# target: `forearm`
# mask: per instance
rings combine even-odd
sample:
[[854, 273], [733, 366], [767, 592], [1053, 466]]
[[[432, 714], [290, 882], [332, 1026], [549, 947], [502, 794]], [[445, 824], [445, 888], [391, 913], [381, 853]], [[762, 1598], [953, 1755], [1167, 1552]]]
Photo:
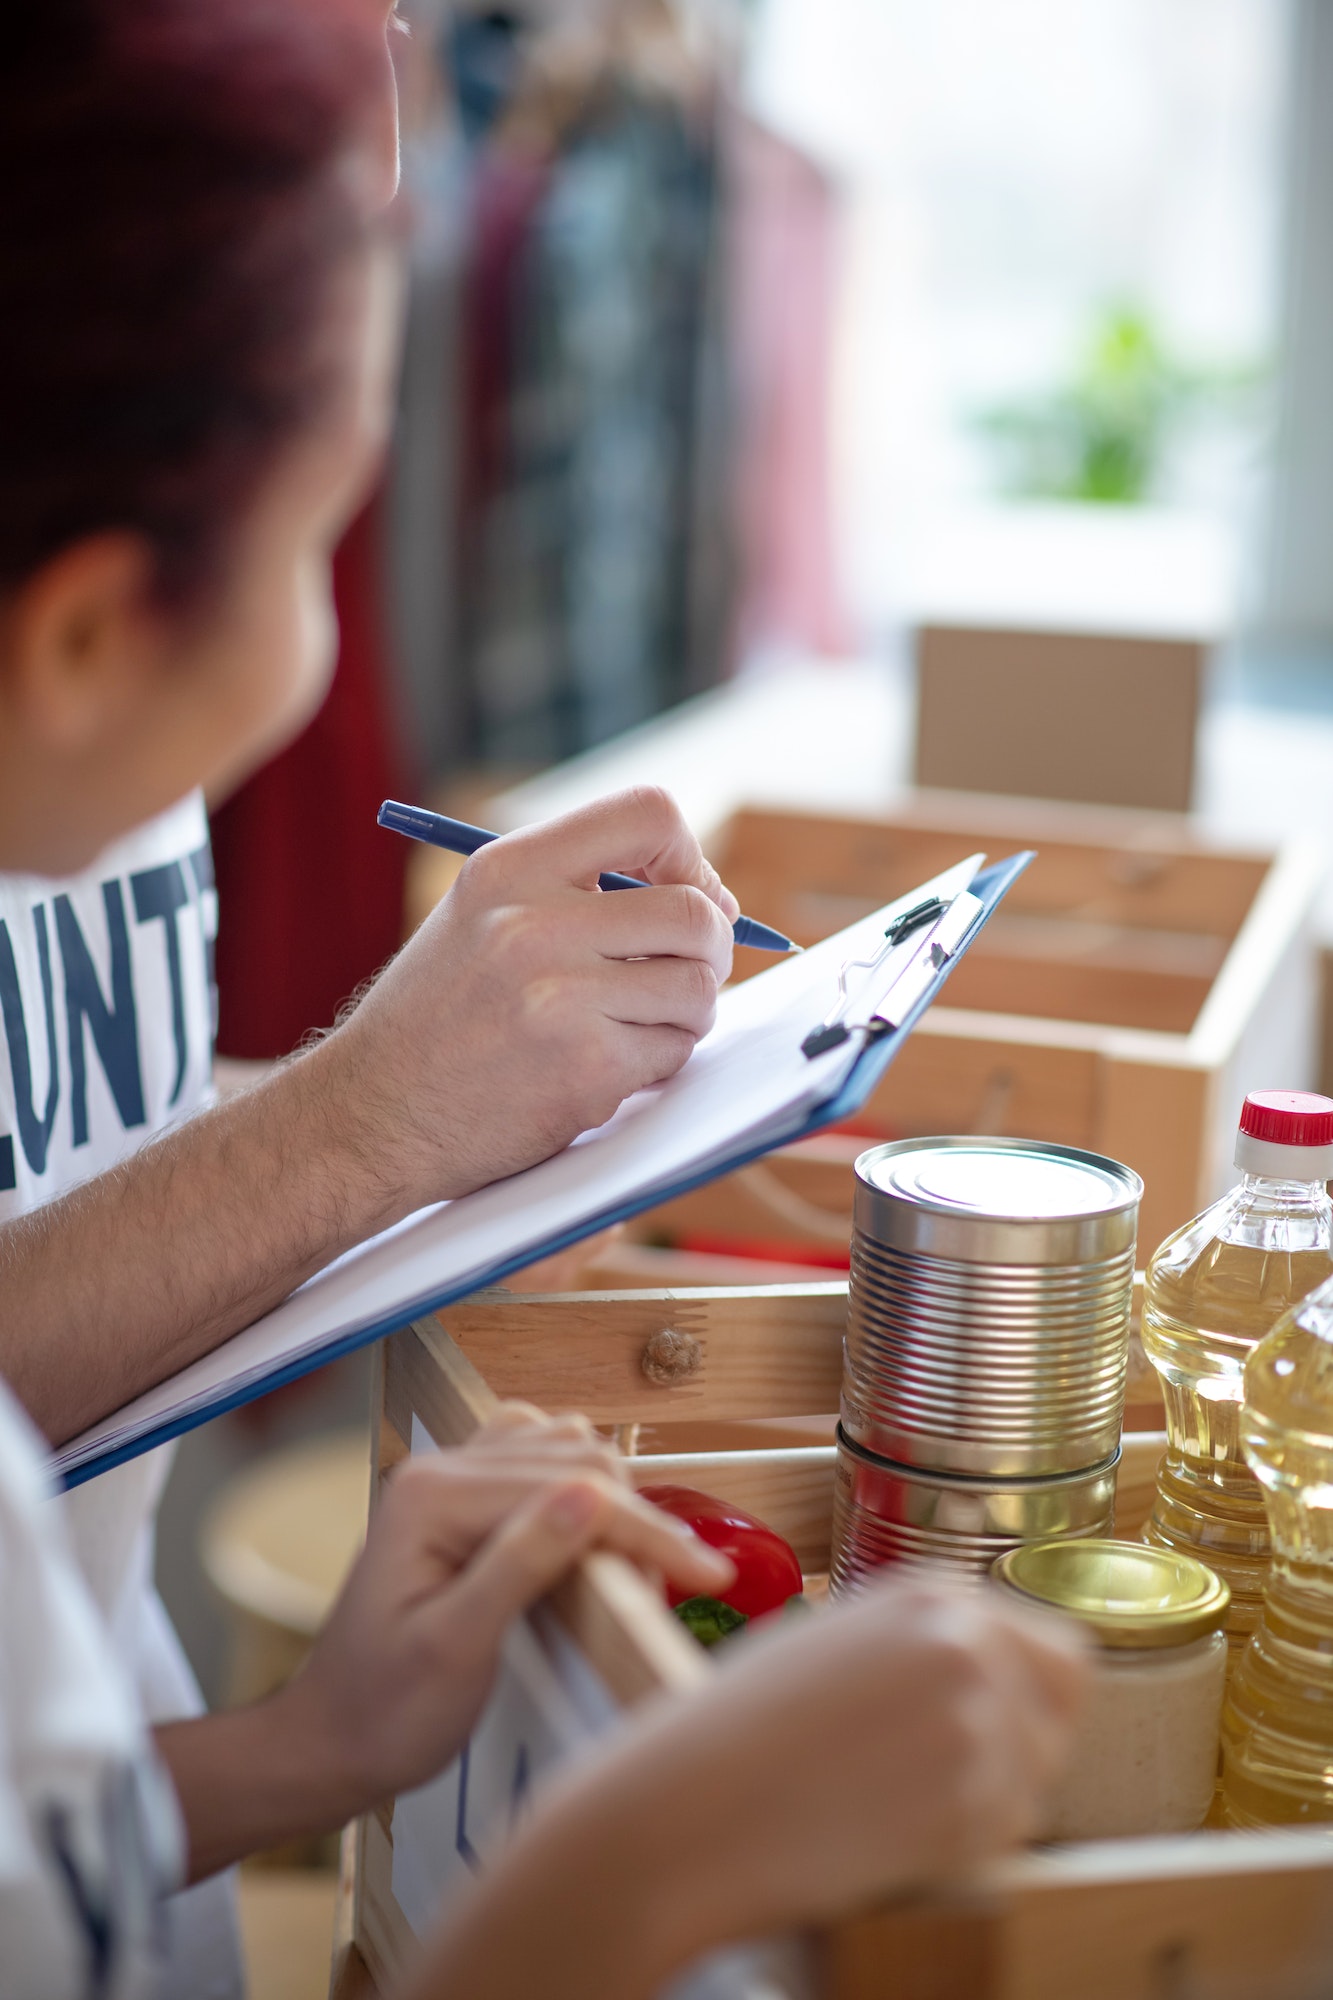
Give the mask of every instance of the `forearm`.
[[708, 1823], [719, 1802], [695, 1792], [701, 1772], [677, 1733], [636, 1732], [562, 1785], [476, 1883], [458, 1897], [396, 2000], [445, 2000], [465, 1992], [471, 2000], [528, 2000], [538, 1989], [546, 2000], [648, 2000], [674, 1970], [735, 1935], [728, 1912], [744, 1909], [746, 1888], [709, 1840]]
[[451, 1916], [427, 1943], [420, 1960], [394, 2000], [446, 2000], [465, 1993], [472, 2000], [527, 2000], [539, 1990], [545, 2000], [649, 2000], [678, 1958], [654, 1943], [641, 1919], [648, 1914], [640, 1883], [628, 1874], [625, 1853], [584, 1815], [519, 1836], [511, 1849], [459, 1895]]
[[245, 1708], [163, 1726], [154, 1732], [158, 1751], [172, 1778], [186, 1826], [189, 1882], [197, 1881], [255, 1852], [291, 1840], [335, 1830], [374, 1802], [312, 1715], [294, 1685], [267, 1700]]
[[118, 1167], [0, 1230], [0, 1371], [46, 1435], [58, 1444], [210, 1349], [273, 1305], [330, 1258], [402, 1213], [402, 1195], [382, 1182], [374, 1137], [348, 1116], [354, 1094], [337, 1036], [284, 1067], [263, 1084], [193, 1119]]

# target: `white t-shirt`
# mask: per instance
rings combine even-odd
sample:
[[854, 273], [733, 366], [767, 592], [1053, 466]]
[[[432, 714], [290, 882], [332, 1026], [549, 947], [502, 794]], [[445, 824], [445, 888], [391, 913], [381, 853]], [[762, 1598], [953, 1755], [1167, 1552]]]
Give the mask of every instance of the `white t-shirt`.
[[[0, 875], [0, 1223], [103, 1171], [210, 1100], [215, 1012], [213, 956], [217, 914], [206, 814], [197, 793], [108, 849], [86, 873], [66, 881]], [[149, 1720], [164, 1721], [199, 1711], [199, 1693], [153, 1585], [154, 1513], [171, 1460], [168, 1447], [108, 1472], [66, 1497], [68, 1539], [112, 1636], [115, 1655]], [[159, 1991], [195, 2000], [231, 2000], [243, 1987], [232, 1887], [221, 1877], [172, 1899], [173, 1969]]]
[[107, 1648], [102, 1627], [66, 1543], [59, 1505], [49, 1496], [40, 1441], [7, 1390], [0, 1386], [0, 1913], [0, 1988], [8, 2000], [157, 2000], [165, 1974], [164, 1925], [183, 1863], [182, 1828], [172, 1786], [149, 1748], [132, 1692]]

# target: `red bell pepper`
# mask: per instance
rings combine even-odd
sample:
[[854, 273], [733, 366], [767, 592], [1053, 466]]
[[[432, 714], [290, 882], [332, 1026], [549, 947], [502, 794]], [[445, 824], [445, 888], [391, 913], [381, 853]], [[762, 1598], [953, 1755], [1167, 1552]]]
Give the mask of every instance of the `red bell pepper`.
[[[749, 1619], [776, 1610], [802, 1592], [802, 1577], [798, 1559], [789, 1544], [773, 1530], [739, 1506], [683, 1486], [663, 1485], [638, 1488], [640, 1496], [687, 1523], [702, 1540], [729, 1556], [736, 1566], [736, 1579], [719, 1600]], [[690, 1593], [668, 1589], [669, 1604], [676, 1607], [687, 1599]]]

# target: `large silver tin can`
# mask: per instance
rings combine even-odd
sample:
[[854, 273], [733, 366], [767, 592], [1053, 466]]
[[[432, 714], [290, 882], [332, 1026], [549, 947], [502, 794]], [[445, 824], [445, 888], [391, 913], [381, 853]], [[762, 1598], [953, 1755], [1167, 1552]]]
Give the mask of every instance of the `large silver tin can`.
[[1042, 1478], [1005, 1479], [938, 1474], [880, 1460], [858, 1448], [839, 1432], [830, 1572], [830, 1592], [842, 1594], [883, 1566], [944, 1567], [957, 1573], [984, 1576], [995, 1559], [1022, 1543], [1057, 1536], [1098, 1537], [1110, 1532], [1119, 1449], [1104, 1462], [1076, 1473]]
[[1075, 1472], [1107, 1460], [1118, 1449], [1122, 1417], [1140, 1180], [1131, 1170], [1099, 1155], [1036, 1142], [983, 1138], [941, 1138], [893, 1142], [858, 1158], [841, 1422], [849, 1440], [887, 1460], [932, 1471], [1015, 1478]]

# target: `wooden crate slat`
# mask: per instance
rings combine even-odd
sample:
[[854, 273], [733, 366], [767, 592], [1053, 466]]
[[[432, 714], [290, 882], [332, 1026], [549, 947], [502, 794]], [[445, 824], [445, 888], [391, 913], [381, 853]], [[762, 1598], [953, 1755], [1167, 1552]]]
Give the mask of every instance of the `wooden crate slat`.
[[[885, 822], [746, 807], [735, 814], [709, 848], [711, 857], [734, 890], [766, 888], [768, 895], [825, 889], [831, 896], [862, 897], [872, 908], [958, 860], [960, 838], [968, 840], [997, 861], [1021, 846], [1039, 846], [1043, 864], [1016, 884], [1007, 902], [1014, 911], [1076, 912], [1087, 921], [1224, 936], [1234, 935], [1263, 879], [1270, 857], [1211, 849], [1168, 818], [1130, 813], [1088, 814], [1067, 806], [1043, 809], [1033, 801], [998, 810], [992, 802], [961, 794], [940, 794], [927, 806], [918, 793]], [[1070, 837], [1072, 827], [1088, 828], [1088, 838]]]
[[387, 1991], [395, 1972], [402, 1964], [411, 1941], [411, 1933], [392, 1893], [392, 1843], [388, 1831], [375, 1815], [364, 1815], [357, 1827], [357, 1875], [355, 1897], [355, 1943], [378, 1989]]
[[773, 1241], [841, 1251], [845, 1264], [852, 1228], [853, 1171], [850, 1162], [813, 1164], [793, 1157], [793, 1151], [778, 1153], [651, 1210], [650, 1231], [663, 1231], [673, 1241], [701, 1238], [722, 1242]]
[[1156, 1471], [1166, 1448], [1165, 1430], [1126, 1434], [1122, 1438], [1121, 1458], [1117, 1470], [1113, 1534], [1120, 1539], [1137, 1539], [1152, 1508], [1156, 1493]]
[[[441, 1321], [500, 1396], [522, 1396], [549, 1410], [580, 1409], [596, 1423], [621, 1423], [690, 1417], [720, 1419], [815, 1414], [838, 1407], [847, 1294], [845, 1281], [765, 1288], [742, 1293], [712, 1288], [676, 1293], [644, 1290], [613, 1293], [523, 1295], [522, 1308], [505, 1292], [482, 1293], [442, 1311]], [[698, 1344], [695, 1369], [675, 1386], [663, 1386], [644, 1373], [645, 1349], [668, 1330]]]
[[616, 1242], [603, 1248], [578, 1274], [576, 1282], [590, 1290], [650, 1289], [655, 1290], [783, 1285], [804, 1282], [812, 1275], [808, 1264], [681, 1249], [637, 1241], [628, 1227]]
[[1083, 1024], [1055, 1024], [940, 1007], [930, 1009], [858, 1114], [858, 1123], [893, 1137], [969, 1131], [1032, 1138], [1095, 1149], [1098, 1133], [1100, 1069], [1106, 1030]]
[[977, 1011], [1027, 1014], [1032, 1017], [1102, 1023], [1109, 1018], [1132, 1028], [1183, 1035], [1190, 1032], [1211, 992], [1212, 977], [1143, 967], [1121, 967], [1053, 960], [1045, 963], [1004, 953], [998, 945], [988, 949], [985, 934], [950, 979], [949, 997], [957, 1006]]
[[1206, 1136], [1213, 1113], [1215, 1082], [1209, 1071], [1201, 1066], [1160, 1061], [1157, 1052], [1145, 1048], [1141, 1055], [1125, 1037], [1120, 1049], [1101, 1065], [1100, 1150], [1138, 1171], [1145, 1181], [1139, 1216], [1139, 1258], [1144, 1264], [1162, 1240], [1205, 1206], [1211, 1192], [1205, 1177], [1209, 1163]]
[[1315, 970], [1308, 934], [1309, 916], [1328, 867], [1323, 851], [1306, 842], [1294, 842], [1275, 856], [1252, 900], [1193, 1031], [1190, 1050], [1195, 1060], [1217, 1065], [1229, 1058], [1275, 984], [1309, 988], [1312, 1007]]
[[1325, 1837], [1308, 1833], [1207, 1834], [1093, 1844], [1022, 1857], [984, 1870], [968, 1891], [873, 1912], [835, 1928], [825, 1941], [826, 2000], [1025, 2000], [1324, 2000], [1333, 1986], [1333, 1853]]

